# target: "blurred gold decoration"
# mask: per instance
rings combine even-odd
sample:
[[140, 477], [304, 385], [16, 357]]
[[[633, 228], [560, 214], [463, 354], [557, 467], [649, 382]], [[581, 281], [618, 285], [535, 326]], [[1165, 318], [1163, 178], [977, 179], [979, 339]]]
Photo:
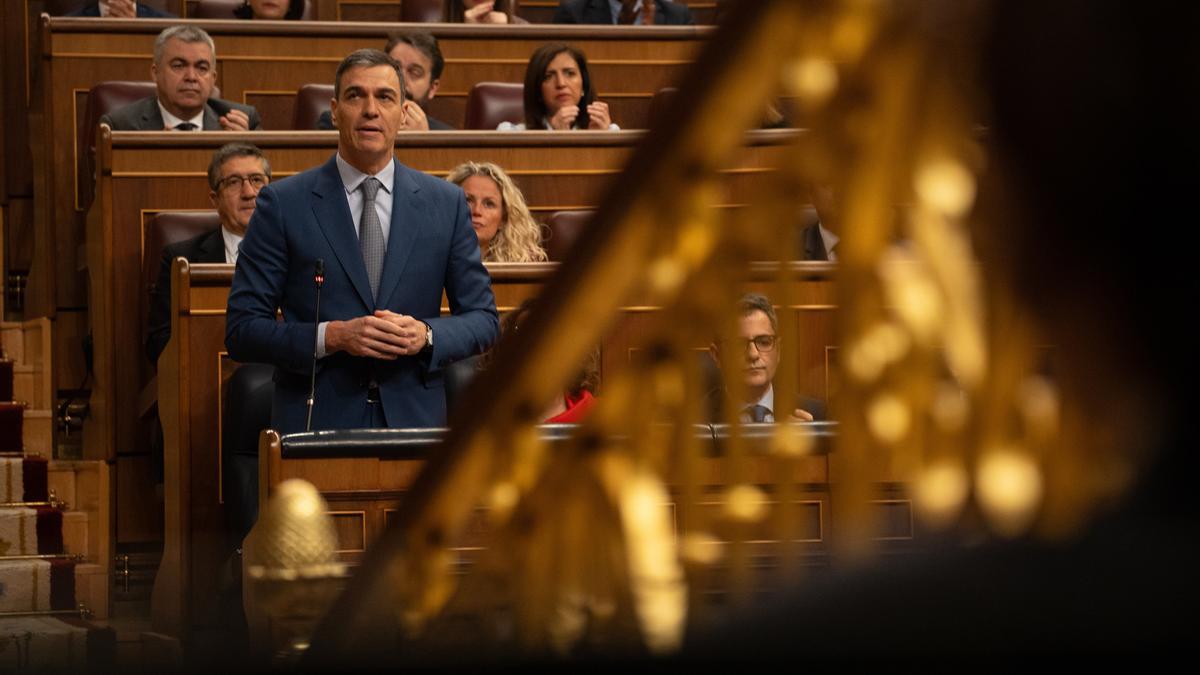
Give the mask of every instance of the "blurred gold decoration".
[[318, 621], [329, 608], [344, 582], [345, 566], [338, 561], [335, 550], [337, 542], [332, 519], [327, 512], [327, 505], [312, 484], [296, 479], [279, 484], [272, 498], [264, 506], [261, 515], [244, 544], [244, 591], [247, 619], [259, 645], [271, 645], [271, 652], [287, 659], [307, 648], [309, 639]]
[[[478, 379], [444, 443], [413, 487], [393, 527], [373, 549], [322, 635], [333, 648], [351, 654], [380, 639], [414, 642], [451, 633], [446, 616], [475, 613], [495, 644], [541, 653], [671, 651], [702, 618], [753, 602], [765, 540], [781, 580], [801, 583], [803, 536], [829, 547], [835, 561], [868, 555], [877, 547], [881, 488], [912, 498], [919, 527], [978, 529], [977, 515], [1000, 536], [1015, 536], [1076, 521], [1102, 489], [1099, 481], [1070, 482], [1083, 458], [1054, 451], [1074, 423], [1052, 382], [1039, 373], [1039, 338], [993, 272], [979, 269], [969, 235], [986, 157], [978, 136], [976, 103], [963, 75], [973, 69], [976, 3], [744, 0], [705, 51], [673, 102], [675, 108], [615, 181], [572, 255], [544, 290], [531, 321], [500, 345], [494, 367]], [[796, 281], [828, 264], [794, 262], [798, 198], [814, 183], [833, 187], [841, 207], [838, 252], [835, 373], [837, 434], [783, 423], [766, 432], [745, 426], [726, 405], [719, 457], [705, 455], [694, 425], [705, 402], [697, 348], [735, 331], [734, 303], [752, 281], [788, 312], [805, 306]], [[560, 391], [582, 356], [619, 322], [619, 308], [635, 299], [654, 305], [642, 342], [621, 355], [587, 424], [551, 453], [537, 431], [539, 410]], [[774, 171], [754, 176], [753, 193], [736, 208], [724, 208], [719, 177], [767, 106], [780, 96], [798, 98], [807, 129], [786, 133], [792, 144]], [[495, 529], [476, 568], [458, 583], [447, 551], [480, 504]], [[827, 481], [818, 532], [802, 535], [803, 482]], [[796, 363], [805, 335], [790, 318], [777, 329], [784, 363]], [[836, 436], [821, 478], [805, 463], [822, 433]], [[791, 401], [799, 392], [795, 369], [776, 380], [775, 401]], [[736, 372], [743, 354], [722, 348], [722, 368]], [[722, 494], [704, 491], [718, 471], [727, 487]], [[746, 386], [736, 377], [727, 396], [738, 401]], [[1115, 460], [1103, 467], [1107, 476], [1124, 476]], [[728, 602], [714, 603], [708, 585], [718, 586]]]

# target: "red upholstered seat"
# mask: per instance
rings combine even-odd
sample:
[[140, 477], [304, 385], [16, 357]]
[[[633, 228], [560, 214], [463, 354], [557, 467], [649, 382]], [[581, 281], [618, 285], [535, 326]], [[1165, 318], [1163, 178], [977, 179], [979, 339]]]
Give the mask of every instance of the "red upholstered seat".
[[323, 112], [330, 110], [330, 102], [334, 95], [334, 86], [330, 84], [305, 84], [297, 92], [293, 110], [292, 130], [311, 130], [316, 129], [317, 121]]
[[[189, 18], [226, 19], [236, 18], [233, 12], [244, 4], [244, 0], [199, 0], [195, 9], [189, 12]], [[311, 0], [306, 0], [301, 20], [311, 20]]]
[[678, 92], [677, 88], [673, 87], [665, 87], [659, 89], [652, 97], [649, 108], [648, 123], [648, 127], [654, 128], [660, 123], [660, 119], [665, 115], [673, 98]]
[[153, 217], [146, 226], [143, 244], [143, 286], [148, 292], [152, 292], [156, 283], [163, 248], [171, 244], [190, 239], [215, 230], [221, 226], [217, 211], [164, 211]]
[[581, 232], [591, 219], [594, 211], [588, 210], [555, 211], [547, 220], [546, 224], [548, 230], [546, 243], [546, 249], [549, 260], [562, 262]]
[[152, 81], [104, 81], [93, 86], [89, 92], [85, 113], [79, 120], [80, 127], [76, 136], [78, 140], [77, 150], [80, 193], [85, 207], [90, 204], [93, 196], [92, 188], [94, 184], [94, 152], [96, 132], [100, 118], [113, 111], [155, 94], [157, 85]]
[[443, 11], [442, 0], [404, 0], [401, 4], [400, 21], [416, 23], [436, 23], [442, 21]]
[[502, 122], [520, 123], [524, 120], [523, 85], [518, 83], [479, 82], [470, 90], [466, 106], [465, 129], [474, 130], [494, 130]]

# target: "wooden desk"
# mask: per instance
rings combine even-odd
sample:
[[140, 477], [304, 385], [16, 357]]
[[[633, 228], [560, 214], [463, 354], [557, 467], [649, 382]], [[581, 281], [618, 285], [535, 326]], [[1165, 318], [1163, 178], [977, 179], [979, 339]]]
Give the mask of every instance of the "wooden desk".
[[[335, 132], [286, 132], [183, 134], [164, 132], [115, 132], [98, 138], [98, 195], [89, 213], [87, 244], [91, 288], [90, 321], [95, 343], [95, 376], [86, 447], [90, 457], [111, 458], [120, 452], [139, 452], [133, 402], [151, 375], [140, 346], [144, 328], [135, 317], [144, 316], [147, 299], [141, 289], [142, 245], [145, 222], [160, 210], [211, 209], [205, 172], [212, 154], [220, 145], [233, 140], [250, 140], [263, 148], [278, 179], [326, 162], [336, 149]], [[452, 167], [466, 160], [493, 161], [507, 168], [523, 191], [536, 216], [543, 217], [556, 210], [592, 208], [610, 178], [617, 173], [642, 132], [510, 133], [433, 132], [401, 136], [396, 155], [407, 165], [437, 175], [446, 175]], [[731, 204], [746, 193], [754, 180], [775, 165], [778, 153], [795, 132], [752, 132], [742, 157], [724, 172]]]
[[[166, 514], [163, 562], [156, 580], [153, 604], [156, 630], [174, 635], [193, 623], [211, 621], [215, 615], [216, 570], [225, 562], [224, 514], [220, 496], [221, 386], [236, 367], [224, 349], [225, 306], [234, 268], [229, 265], [190, 265], [176, 260], [172, 285], [172, 337], [159, 361], [158, 401], [164, 432]], [[820, 359], [796, 364], [804, 387], [807, 378], [823, 383], [814, 393], [824, 394], [825, 368], [832, 348], [833, 299], [832, 266], [827, 263], [804, 263], [796, 294], [805, 304], [781, 309], [781, 321], [796, 321], [813, 348], [800, 351], [800, 359]], [[359, 502], [343, 504], [345, 511], [355, 511], [338, 522], [348, 560], [356, 560], [365, 544], [386, 524], [386, 512], [400, 496], [397, 491], [415, 476], [415, 465], [391, 464], [384, 474], [378, 460], [365, 460], [351, 475], [372, 477], [375, 486], [392, 485], [390, 494], [372, 496], [371, 517]], [[551, 264], [488, 264], [500, 306], [505, 307], [536, 294], [552, 277], [559, 265]], [[623, 310], [623, 319], [602, 346], [601, 378], [629, 363], [631, 352], [640, 344], [654, 308], [631, 306]], [[118, 485], [118, 489], [149, 492], [149, 486]], [[761, 282], [750, 281], [746, 290], [763, 290]], [[118, 456], [118, 466], [137, 459]], [[348, 493], [338, 498], [353, 501]]]
[[[430, 114], [452, 123], [461, 122], [469, 89], [479, 80], [521, 82], [529, 55], [545, 41], [568, 40], [588, 53], [593, 79], [602, 97], [612, 105], [614, 119], [625, 128], [643, 127], [651, 97], [660, 88], [673, 83], [711, 29], [691, 27], [516, 26], [499, 31], [466, 25], [298, 22], [195, 21], [212, 35], [217, 46], [218, 84], [224, 98], [258, 106], [266, 129], [282, 130], [289, 128], [295, 91], [304, 84], [332, 82], [336, 66], [347, 53], [365, 46], [382, 47], [389, 33], [401, 28], [428, 30], [437, 36], [447, 64]], [[39, 60], [35, 61], [41, 83], [31, 100], [31, 114], [37, 122], [33, 151], [37, 184], [36, 224], [41, 235], [36, 239], [27, 304], [33, 312], [50, 316], [84, 305], [85, 279], [79, 272], [75, 250], [83, 228], [82, 214], [91, 200], [91, 186], [70, 169], [79, 165], [77, 142], [86, 109], [87, 92], [94, 83], [106, 80], [148, 80], [154, 36], [178, 20], [110, 20], [43, 17], [38, 27]]]

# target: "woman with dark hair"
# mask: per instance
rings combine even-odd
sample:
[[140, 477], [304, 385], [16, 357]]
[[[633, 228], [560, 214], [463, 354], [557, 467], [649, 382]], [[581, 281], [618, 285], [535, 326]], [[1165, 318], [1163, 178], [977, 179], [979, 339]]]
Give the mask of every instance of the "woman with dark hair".
[[516, 15], [515, 0], [445, 0], [443, 4], [443, 22], [452, 23], [483, 24], [527, 24], [528, 21]]
[[244, 4], [234, 10], [234, 14], [237, 18], [246, 19], [269, 20], [301, 20], [305, 9], [305, 0], [246, 0]]
[[586, 57], [578, 48], [562, 43], [550, 43], [537, 49], [529, 60], [524, 81], [524, 122], [520, 124], [502, 122], [497, 130], [567, 130], [571, 129], [620, 130], [611, 120], [608, 105], [595, 99], [595, 91], [589, 75]]

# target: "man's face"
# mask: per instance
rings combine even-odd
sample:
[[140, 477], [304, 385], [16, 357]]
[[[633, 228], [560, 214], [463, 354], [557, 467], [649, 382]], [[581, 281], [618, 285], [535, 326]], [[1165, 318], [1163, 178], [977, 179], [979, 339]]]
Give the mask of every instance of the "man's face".
[[407, 96], [423, 108], [427, 108], [429, 102], [436, 94], [440, 81], [432, 79], [432, 61], [424, 52], [404, 42], [400, 42], [388, 53], [401, 64]]
[[340, 97], [331, 102], [332, 119], [339, 132], [339, 151], [346, 160], [361, 171], [374, 174], [391, 158], [397, 131], [404, 125], [404, 115], [400, 81], [395, 70], [387, 65], [353, 67], [343, 73]]
[[[740, 317], [738, 323], [738, 332], [740, 339], [734, 342], [734, 346], [743, 351], [743, 380], [748, 390], [753, 394], [763, 391], [774, 379], [779, 363], [780, 351], [776, 334], [767, 315], [758, 309]], [[767, 343], [771, 343], [770, 348], [764, 349]], [[755, 342], [763, 343], [756, 346]], [[770, 339], [761, 339], [765, 336]]]
[[168, 111], [180, 118], [187, 120], [200, 113], [211, 94], [216, 80], [215, 62], [212, 51], [205, 42], [190, 43], [173, 38], [165, 42], [161, 61], [152, 64], [152, 76], [156, 83], [158, 99]]
[[216, 192], [210, 192], [210, 199], [217, 210], [222, 226], [234, 233], [244, 236], [256, 205], [256, 198], [261, 188], [269, 182], [262, 159], [252, 156], [236, 156], [228, 159], [221, 165], [218, 186]]

